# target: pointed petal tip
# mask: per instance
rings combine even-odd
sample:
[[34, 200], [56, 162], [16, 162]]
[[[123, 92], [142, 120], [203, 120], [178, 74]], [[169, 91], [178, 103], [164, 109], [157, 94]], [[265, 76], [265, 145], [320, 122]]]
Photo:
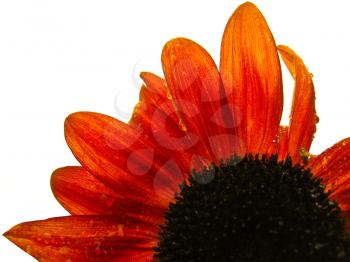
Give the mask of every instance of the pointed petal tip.
[[15, 244], [17, 244], [18, 240], [17, 242], [16, 239], [21, 239], [17, 236], [16, 231], [19, 227], [22, 224], [18, 224], [14, 226], [2, 234], [2, 236], [9, 240], [11, 242]]
[[4, 237], [9, 241], [14, 244], [18, 246], [18, 240], [16, 239], [19, 239], [15, 237], [12, 231], [13, 228], [12, 228], [1, 235]]
[[[69, 216], [67, 217], [60, 217], [37, 221], [27, 222], [22, 223], [15, 226], [3, 234], [7, 239], [29, 254], [39, 261], [137, 261], [132, 258], [141, 248], [148, 254], [147, 258], [151, 258], [155, 227], [146, 225], [139, 228], [138, 224], [134, 222], [126, 225], [114, 217], [108, 216]], [[96, 252], [96, 243], [101, 243], [102, 252]], [[150, 260], [139, 260], [142, 261], [152, 261]], [[80, 245], [83, 241], [84, 245]]]
[[11, 229], [7, 231], [2, 234], [2, 236], [8, 239], [9, 239], [9, 237]]

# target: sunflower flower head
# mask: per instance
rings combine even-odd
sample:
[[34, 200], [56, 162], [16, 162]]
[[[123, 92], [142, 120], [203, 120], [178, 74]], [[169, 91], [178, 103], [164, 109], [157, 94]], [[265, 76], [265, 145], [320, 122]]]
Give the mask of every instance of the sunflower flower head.
[[[263, 16], [254, 4], [247, 2], [238, 7], [227, 23], [222, 40], [219, 69], [205, 49], [187, 38], [176, 38], [165, 44], [161, 57], [164, 79], [146, 71], [140, 74], [144, 82], [140, 92], [140, 99], [128, 124], [100, 113], [84, 112], [73, 113], [65, 120], [65, 137], [69, 148], [82, 166], [70, 166], [57, 169], [51, 177], [52, 190], [59, 203], [72, 215], [38, 221], [26, 222], [15, 226], [3, 235], [40, 261], [157, 261], [161, 262], [196, 261], [350, 261], [349, 219], [350, 201], [350, 138], [341, 141], [319, 155], [313, 155], [309, 152], [318, 120], [315, 108], [315, 93], [312, 78], [301, 58], [287, 46], [277, 46]], [[279, 54], [295, 82], [289, 126], [280, 126], [283, 104], [282, 75]]]
[[[345, 233], [343, 221], [340, 216], [340, 210], [337, 204], [329, 199], [329, 193], [325, 193], [321, 180], [313, 177], [311, 173], [298, 165], [294, 166], [290, 158], [283, 162], [278, 162], [276, 154], [268, 158], [249, 155], [243, 158], [233, 158], [218, 166], [213, 166], [201, 173], [196, 173], [189, 178], [190, 183], [184, 187], [176, 198], [176, 203], [170, 205], [169, 210], [166, 214], [166, 223], [161, 227], [160, 238], [156, 250], [156, 257], [161, 261], [256, 261], [258, 257], [265, 261], [299, 261], [344, 261], [349, 254], [350, 248], [350, 242]], [[209, 178], [211, 182], [207, 183]]]

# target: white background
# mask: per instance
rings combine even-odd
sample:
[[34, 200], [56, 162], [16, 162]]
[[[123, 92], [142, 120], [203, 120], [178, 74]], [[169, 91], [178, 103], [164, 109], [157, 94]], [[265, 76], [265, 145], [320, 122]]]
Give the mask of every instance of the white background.
[[[82, 110], [97, 111], [127, 120], [121, 110], [130, 113], [137, 100], [137, 89], [140, 81], [135, 78], [140, 70], [149, 70], [161, 73], [160, 56], [162, 47], [167, 40], [179, 36], [191, 38], [206, 48], [218, 63], [222, 33], [230, 15], [241, 2], [233, 0], [209, 1], [143, 1], [94, 1], [84, 0], [75, 1], [13, 0], [0, 2], [0, 213], [0, 233], [4, 232], [17, 223], [67, 214], [53, 198], [49, 185], [50, 173], [58, 167], [77, 164], [65, 143], [63, 135], [63, 121], [70, 112]], [[278, 44], [288, 44], [302, 57], [314, 76], [317, 99], [317, 110], [320, 120], [312, 149], [312, 153], [319, 153], [324, 149], [350, 134], [350, 86], [349, 82], [350, 70], [350, 17], [348, 0], [328, 1], [313, 0], [305, 1], [268, 0], [255, 2], [263, 13], [268, 22]], [[0, 236], [0, 261], [35, 261], [30, 257], [4, 238]], [[284, 117], [285, 124], [288, 114], [293, 84], [290, 77], [286, 74], [286, 111]]]

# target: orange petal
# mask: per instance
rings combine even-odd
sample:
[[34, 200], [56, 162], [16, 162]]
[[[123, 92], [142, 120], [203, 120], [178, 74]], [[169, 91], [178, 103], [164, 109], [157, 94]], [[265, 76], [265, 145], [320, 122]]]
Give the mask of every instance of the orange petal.
[[269, 155], [274, 154], [278, 154], [278, 159], [281, 161], [285, 159], [288, 155], [288, 138], [289, 128], [286, 126], [280, 126], [278, 132], [278, 134], [276, 138], [271, 144], [269, 151]]
[[311, 169], [312, 173], [317, 177], [322, 178], [323, 182], [327, 185], [327, 190], [331, 190], [331, 194], [330, 197], [336, 200], [340, 206], [343, 211], [350, 210], [350, 142], [350, 138], [347, 138], [337, 143], [319, 155], [314, 157], [310, 162], [307, 167]]
[[194, 142], [188, 134], [180, 128], [178, 114], [168, 93], [165, 80], [151, 73], [146, 72], [142, 72], [141, 77], [144, 81], [146, 85], [142, 86], [140, 93], [139, 103], [135, 107], [133, 115], [129, 123], [133, 126], [140, 127], [145, 134], [154, 140], [155, 144], [160, 147], [172, 151], [171, 154], [176, 156], [177, 160], [187, 166], [186, 170], [190, 170], [188, 159], [189, 158], [181, 157], [184, 153], [185, 150], [187, 150], [194, 145]]
[[116, 217], [104, 216], [72, 216], [68, 217], [52, 218], [45, 220], [24, 223], [17, 225], [4, 234], [4, 236], [35, 258], [40, 261], [60, 262], [65, 261], [122, 261], [126, 262], [133, 261], [152, 261], [153, 252], [153, 248], [156, 243], [156, 235], [157, 228], [146, 224], [142, 224], [137, 221], [123, 221]]
[[294, 161], [298, 162], [301, 160], [300, 155], [301, 150], [308, 152], [310, 148], [316, 128], [316, 124], [318, 121], [315, 108], [315, 92], [312, 79], [312, 76], [307, 69], [303, 62], [293, 50], [286, 46], [277, 46], [282, 58], [295, 81], [295, 85], [292, 106], [290, 115], [288, 151]]
[[[142, 72], [140, 76], [143, 80], [145, 84], [141, 88], [139, 98], [139, 103], [135, 107], [133, 114], [130, 121], [130, 124], [140, 125], [151, 135], [149, 124], [151, 122], [153, 113], [159, 105], [169, 100], [167, 94], [166, 84], [165, 80], [161, 78], [154, 74], [147, 72]], [[146, 129], [143, 127], [147, 125]]]
[[165, 168], [163, 172], [159, 173], [163, 166], [171, 157], [165, 152], [153, 144], [149, 137], [143, 135], [141, 130], [137, 129], [106, 115], [95, 113], [80, 112], [72, 114], [66, 119], [65, 126], [65, 134], [67, 142], [73, 153], [83, 167], [99, 180], [117, 192], [122, 187], [129, 191], [134, 201], [138, 202], [145, 201], [144, 203], [151, 206], [168, 207], [170, 192], [167, 196], [156, 193], [154, 183], [155, 175], [165, 176], [167, 180], [167, 184], [162, 184], [170, 191], [178, 190], [178, 186], [184, 179], [183, 174], [175, 175]]
[[286, 126], [280, 126], [277, 139], [278, 139], [278, 154], [279, 160], [283, 160], [284, 159], [288, 156], [288, 142], [289, 128]]
[[237, 106], [238, 110], [234, 113], [235, 119], [242, 118], [241, 123], [237, 128], [238, 135], [246, 144], [247, 152], [252, 153], [266, 153], [277, 134], [283, 107], [283, 99], [282, 80], [280, 64], [274, 39], [263, 16], [254, 4], [247, 2], [238, 7], [228, 22], [224, 32], [221, 48], [221, 53], [220, 70], [225, 89], [229, 102]]
[[195, 151], [200, 152], [202, 157], [206, 158], [210, 161], [218, 161], [226, 158], [232, 155], [237, 147], [235, 143], [237, 140], [232, 131], [232, 115], [230, 111], [225, 109], [228, 105], [219, 73], [215, 64], [211, 57], [201, 46], [190, 40], [182, 38], [170, 40], [165, 46], [162, 53], [162, 59], [163, 69], [169, 90], [180, 118], [182, 129], [196, 137], [198, 141]]
[[165, 80], [158, 76], [152, 73], [148, 72], [141, 72], [140, 76], [148, 88], [144, 90], [145, 91], [140, 93], [140, 96], [141, 100], [151, 100], [152, 102], [150, 103], [155, 104], [156, 104], [160, 101], [165, 100], [167, 100], [167, 93], [166, 84]]
[[128, 188], [124, 186], [120, 187], [117, 191], [112, 190], [98, 180], [82, 167], [63, 167], [54, 171], [51, 177], [51, 188], [56, 198], [67, 211], [74, 215], [118, 215], [118, 217], [135, 217], [149, 221], [153, 220], [156, 223], [163, 221], [163, 215], [166, 210], [165, 209], [153, 208], [144, 204], [147, 200], [147, 195], [141, 196], [145, 198], [142, 202], [133, 202], [133, 196], [130, 196], [130, 192]]

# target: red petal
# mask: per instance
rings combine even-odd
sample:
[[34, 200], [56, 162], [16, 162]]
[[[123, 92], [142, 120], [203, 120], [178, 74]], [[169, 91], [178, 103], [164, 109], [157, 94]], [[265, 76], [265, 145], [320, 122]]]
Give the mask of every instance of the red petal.
[[279, 46], [278, 49], [281, 55], [281, 56], [295, 81], [295, 86], [291, 111], [290, 116], [289, 139], [288, 151], [294, 161], [299, 162], [300, 160], [300, 151], [304, 149], [307, 153], [310, 148], [316, 128], [316, 124], [318, 121], [315, 108], [315, 92], [312, 79], [312, 76], [308, 71], [302, 60], [297, 55], [293, 50], [286, 46]]
[[277, 51], [273, 37], [263, 16], [254, 4], [248, 2], [238, 7], [228, 22], [222, 39], [220, 69], [226, 93], [228, 96], [228, 101], [233, 104], [239, 109], [234, 112], [235, 119], [241, 118], [241, 123], [237, 128], [238, 135], [246, 144], [247, 152], [254, 153], [266, 153], [277, 134], [282, 112], [283, 104], [283, 95], [281, 69]]
[[154, 222], [156, 224], [163, 222], [163, 215], [166, 209], [153, 208], [144, 204], [147, 200], [147, 196], [139, 196], [141, 197], [145, 197], [145, 200], [141, 202], [136, 202], [132, 200], [133, 196], [129, 196], [128, 191], [122, 188], [120, 191], [114, 191], [107, 187], [100, 181], [98, 180], [82, 167], [65, 167], [56, 170], [52, 175], [51, 180], [51, 187], [54, 194], [57, 199], [65, 209], [72, 214], [77, 215], [118, 215], [118, 217], [132, 217]]
[[286, 126], [280, 126], [277, 139], [278, 139], [278, 156], [280, 160], [282, 160], [286, 158], [288, 154], [288, 142], [289, 128]]
[[138, 223], [138, 221], [123, 221], [116, 217], [104, 216], [71, 216], [69, 217], [51, 218], [46, 220], [22, 223], [14, 227], [4, 234], [4, 236], [28, 253], [40, 261], [60, 262], [65, 261], [123, 261], [127, 262], [132, 261], [153, 261], [153, 252], [152, 248], [156, 245], [157, 238], [156, 234], [157, 228], [144, 224]]
[[152, 141], [139, 130], [115, 119], [98, 113], [86, 113], [81, 112], [70, 115], [65, 122], [65, 134], [67, 142], [73, 153], [83, 166], [94, 176], [116, 192], [124, 189], [132, 199], [137, 202], [142, 202], [146, 205], [162, 207], [167, 207], [170, 200], [167, 196], [159, 194], [154, 185], [154, 176], [158, 174], [166, 176], [168, 184], [162, 185], [172, 192], [178, 190], [178, 186], [184, 179], [183, 174], [175, 176], [170, 171], [166, 169], [160, 174], [158, 172], [169, 159], [170, 157], [158, 147], [155, 146]]
[[[139, 99], [139, 103], [135, 107], [132, 117], [129, 124], [136, 125], [140, 125], [148, 134], [152, 134], [150, 125], [154, 112], [157, 108], [161, 104], [168, 101], [167, 93], [166, 84], [165, 80], [151, 73], [147, 72], [142, 72], [141, 77], [145, 83], [145, 85], [141, 87]], [[168, 109], [169, 111], [172, 109]]]
[[182, 38], [170, 40], [165, 46], [162, 53], [162, 59], [163, 69], [168, 86], [170, 92], [179, 115], [181, 123], [183, 129], [197, 138], [197, 142], [194, 152], [200, 152], [201, 156], [211, 161], [218, 161], [226, 158], [232, 155], [237, 147], [237, 139], [234, 135], [232, 129], [232, 112], [226, 109], [228, 105], [219, 73], [214, 62], [210, 56], [201, 46], [190, 40]]
[[283, 160], [288, 156], [288, 136], [289, 130], [287, 126], [280, 126], [278, 132], [278, 134], [276, 138], [271, 144], [269, 151], [269, 155], [274, 154], [278, 154], [278, 159], [282, 161]]
[[130, 125], [142, 128], [143, 132], [153, 140], [156, 145], [166, 150], [170, 150], [170, 154], [174, 156], [178, 162], [182, 163], [185, 168], [184, 172], [191, 170], [190, 165], [188, 161], [188, 157], [184, 156], [186, 150], [190, 149], [196, 141], [193, 141], [189, 134], [188, 134], [180, 128], [178, 115], [166, 86], [165, 80], [151, 73], [145, 72], [140, 74], [146, 85], [141, 87], [139, 102], [136, 106], [132, 117], [130, 121]]
[[166, 83], [165, 80], [158, 76], [152, 73], [148, 72], [141, 72], [140, 76], [145, 83], [148, 89], [144, 89], [144, 92], [141, 91], [140, 95], [140, 99], [145, 101], [149, 101], [152, 104], [157, 104], [162, 101], [167, 100], [168, 100], [167, 95]]
[[311, 169], [312, 173], [317, 177], [322, 178], [324, 183], [327, 185], [327, 190], [331, 190], [332, 192], [330, 197], [337, 201], [343, 211], [350, 210], [350, 142], [350, 137], [337, 143], [319, 155], [314, 157], [310, 162], [307, 167]]

